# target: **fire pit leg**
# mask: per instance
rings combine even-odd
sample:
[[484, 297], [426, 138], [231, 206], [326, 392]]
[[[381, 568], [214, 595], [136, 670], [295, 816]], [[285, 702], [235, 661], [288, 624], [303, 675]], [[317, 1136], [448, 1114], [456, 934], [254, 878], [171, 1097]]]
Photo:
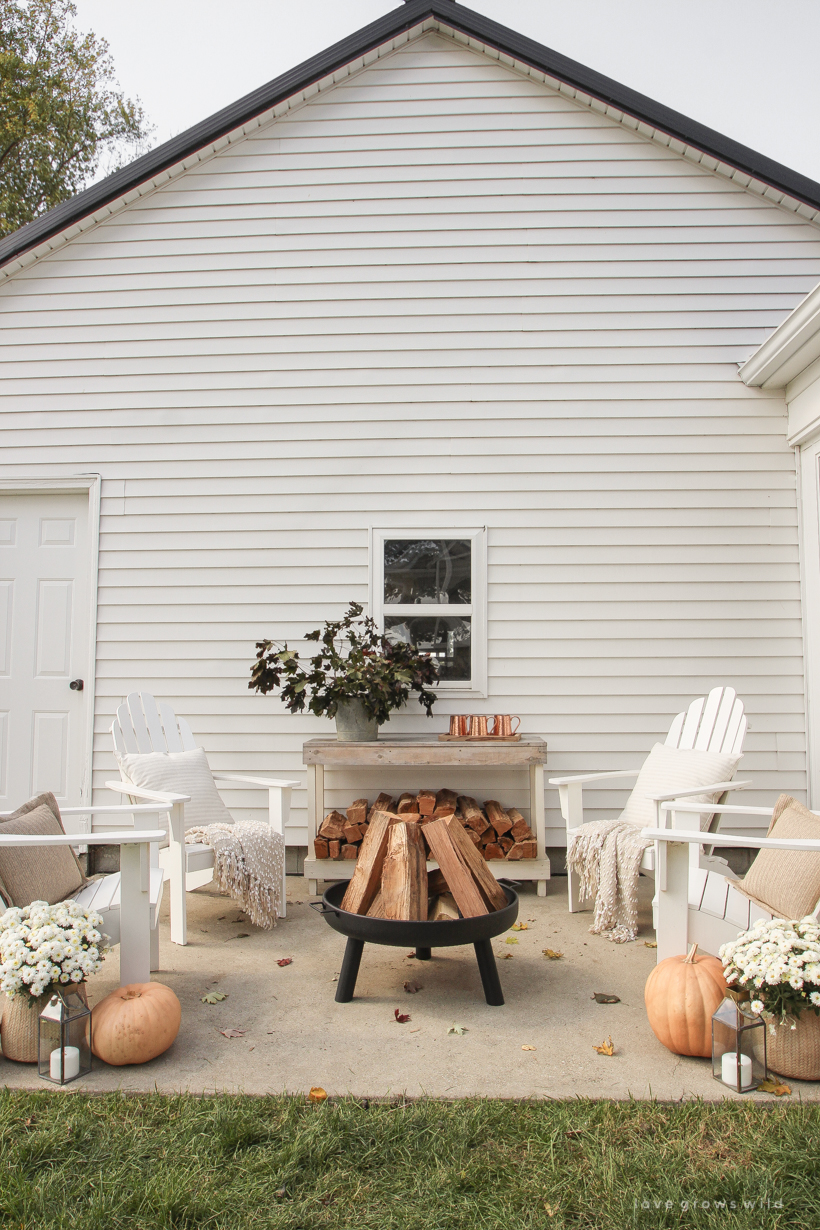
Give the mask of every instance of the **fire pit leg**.
[[354, 995], [355, 987], [364, 945], [364, 941], [348, 938], [337, 987], [335, 998], [336, 1002], [343, 1003], [350, 1002]]
[[415, 954], [416, 959], [421, 960], [431, 960], [431, 948], [424, 948], [416, 947]]
[[494, 955], [490, 941], [485, 939], [474, 944], [475, 952], [487, 1004], [491, 1006], [502, 1006], [505, 1002]]

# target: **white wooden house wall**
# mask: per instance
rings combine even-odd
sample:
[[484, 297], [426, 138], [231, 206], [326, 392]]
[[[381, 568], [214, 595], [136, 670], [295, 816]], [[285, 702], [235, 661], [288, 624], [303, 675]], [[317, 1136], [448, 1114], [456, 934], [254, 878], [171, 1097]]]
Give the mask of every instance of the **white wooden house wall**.
[[[108, 731], [115, 707], [130, 689], [147, 687], [187, 716], [215, 768], [301, 775], [301, 742], [331, 727], [246, 690], [254, 643], [263, 634], [291, 639], [368, 593], [368, 526], [488, 526], [489, 698], [472, 708], [522, 714], [524, 729], [547, 738], [552, 773], [637, 765], [680, 707], [718, 682], [735, 686], [751, 714], [744, 775], [755, 780], [754, 802], [805, 788], [803, 675], [794, 454], [787, 444], [784, 394], [744, 387], [736, 368], [820, 277], [820, 231], [808, 222], [475, 51], [429, 33], [221, 152], [10, 278], [1, 290], [0, 476], [102, 474], [95, 775], [96, 788], [115, 770]], [[522, 781], [495, 775], [485, 791], [523, 805]], [[304, 842], [305, 792], [295, 793], [289, 842]], [[556, 796], [548, 791], [548, 845], [564, 841]], [[429, 729], [418, 709], [390, 723], [398, 732]], [[599, 807], [620, 806], [623, 791], [601, 792]], [[360, 783], [341, 782], [339, 803]]]

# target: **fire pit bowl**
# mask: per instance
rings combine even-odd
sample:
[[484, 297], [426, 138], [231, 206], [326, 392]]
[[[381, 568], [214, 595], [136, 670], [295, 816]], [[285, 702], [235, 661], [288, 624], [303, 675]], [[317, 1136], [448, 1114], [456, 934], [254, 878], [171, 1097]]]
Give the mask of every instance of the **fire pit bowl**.
[[516, 891], [508, 881], [500, 881], [508, 902], [504, 908], [485, 915], [449, 920], [430, 921], [394, 920], [357, 915], [341, 909], [341, 902], [347, 887], [347, 881], [332, 884], [324, 894], [321, 902], [311, 902], [312, 908], [321, 913], [331, 927], [348, 938], [335, 998], [340, 1003], [350, 1002], [353, 997], [363, 949], [366, 942], [399, 947], [415, 947], [417, 959], [430, 959], [432, 948], [473, 944], [484, 991], [486, 1002], [493, 1006], [504, 1005], [504, 999], [490, 940], [510, 928], [518, 916], [519, 903]]

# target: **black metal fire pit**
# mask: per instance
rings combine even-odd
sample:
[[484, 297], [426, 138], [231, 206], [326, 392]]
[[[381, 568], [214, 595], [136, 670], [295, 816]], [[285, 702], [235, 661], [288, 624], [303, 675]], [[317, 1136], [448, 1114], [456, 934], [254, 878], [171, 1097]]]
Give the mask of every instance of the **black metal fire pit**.
[[429, 921], [390, 920], [359, 915], [340, 909], [340, 904], [347, 887], [347, 882], [334, 883], [326, 891], [321, 902], [312, 902], [311, 906], [322, 914], [331, 927], [348, 938], [335, 998], [340, 1003], [350, 1002], [353, 997], [363, 949], [366, 942], [390, 946], [414, 947], [417, 959], [430, 959], [433, 948], [473, 944], [487, 1004], [494, 1006], [504, 1005], [504, 998], [490, 940], [510, 928], [517, 918], [519, 905], [517, 894], [509, 882], [501, 881], [508, 904], [500, 910], [484, 915], [453, 920]]

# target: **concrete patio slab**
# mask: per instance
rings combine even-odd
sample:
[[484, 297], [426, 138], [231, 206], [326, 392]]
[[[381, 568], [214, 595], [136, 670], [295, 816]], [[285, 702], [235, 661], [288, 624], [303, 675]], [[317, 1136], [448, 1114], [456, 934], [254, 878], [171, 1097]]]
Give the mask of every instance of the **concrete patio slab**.
[[[485, 1005], [472, 948], [439, 949], [427, 963], [411, 959], [403, 949], [366, 946], [354, 1001], [335, 1004], [335, 977], [340, 969], [345, 941], [308, 907], [304, 880], [290, 880], [288, 917], [269, 933], [250, 926], [232, 901], [204, 888], [189, 896], [189, 945], [183, 949], [170, 943], [166, 907], [161, 936], [162, 969], [154, 978], [172, 987], [182, 1002], [182, 1026], [178, 1039], [166, 1054], [143, 1066], [113, 1068], [97, 1063], [91, 1075], [67, 1087], [78, 1092], [107, 1090], [188, 1092], [305, 1093], [316, 1084], [332, 1095], [542, 1098], [586, 1097], [672, 1099], [738, 1097], [712, 1079], [708, 1061], [673, 1056], [655, 1038], [646, 1020], [642, 991], [657, 954], [644, 943], [651, 939], [651, 881], [641, 881], [641, 935], [634, 944], [617, 945], [589, 934], [590, 914], [568, 915], [565, 878], [551, 880], [546, 899], [525, 887], [519, 917], [528, 928], [493, 942], [507, 1004], [495, 1008]], [[1, 1080], [10, 1088], [47, 1088], [31, 1066], [0, 1061]], [[118, 985], [117, 949], [89, 985], [92, 1006]], [[817, 1099], [820, 1085], [789, 1081], [795, 1097]], [[592, 1048], [612, 1035], [615, 1056], [601, 1056]], [[217, 1005], [205, 1005], [200, 997], [217, 989], [228, 997]], [[603, 1005], [593, 1001], [595, 991], [618, 995], [620, 1003]], [[563, 952], [562, 960], [550, 960], [541, 954], [546, 947]], [[227, 1038], [219, 1031], [234, 1028], [246, 1031], [240, 1038]], [[406, 980], [422, 984], [416, 995], [404, 991]], [[411, 1016], [406, 1024], [395, 1023], [395, 1008]], [[466, 1028], [464, 1034], [447, 1034], [453, 1024]], [[293, 958], [288, 967], [275, 964], [282, 957]]]

